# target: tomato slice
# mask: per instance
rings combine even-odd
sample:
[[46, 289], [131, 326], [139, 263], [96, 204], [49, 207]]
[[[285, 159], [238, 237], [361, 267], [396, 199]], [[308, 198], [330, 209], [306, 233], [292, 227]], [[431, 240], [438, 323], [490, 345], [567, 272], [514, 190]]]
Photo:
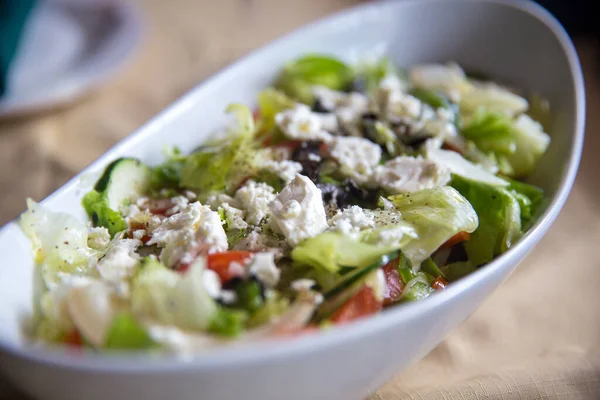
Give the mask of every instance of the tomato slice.
[[449, 284], [448, 281], [441, 276], [439, 276], [431, 283], [431, 287], [435, 290], [444, 290], [447, 286]]
[[348, 300], [332, 315], [331, 320], [333, 323], [338, 324], [347, 323], [363, 317], [377, 313], [383, 308], [383, 303], [377, 300], [371, 287], [365, 285], [361, 290]]
[[78, 348], [83, 346], [83, 340], [78, 330], [74, 329], [66, 335], [63, 342], [69, 346]]
[[235, 277], [243, 275], [243, 270], [241, 271], [235, 268], [230, 268], [231, 264], [234, 262], [244, 266], [253, 255], [253, 253], [246, 251], [228, 251], [226, 252], [209, 254], [208, 257], [207, 268], [212, 270], [218, 274], [222, 283], [224, 283]]
[[399, 299], [402, 293], [404, 286], [404, 284], [399, 274], [398, 268], [399, 262], [399, 258], [398, 258], [391, 261], [382, 268], [386, 279], [386, 289], [385, 291], [383, 305], [386, 306], [393, 303]]
[[470, 233], [466, 232], [459, 232], [446, 241], [440, 248], [450, 248], [453, 246], [462, 242], [470, 240]]

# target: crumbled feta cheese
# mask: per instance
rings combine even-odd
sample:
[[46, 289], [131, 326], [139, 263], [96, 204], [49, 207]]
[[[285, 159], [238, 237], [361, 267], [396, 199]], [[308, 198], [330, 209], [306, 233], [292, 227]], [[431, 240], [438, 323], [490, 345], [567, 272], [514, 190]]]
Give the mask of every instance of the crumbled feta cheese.
[[385, 247], [398, 247], [405, 235], [413, 238], [417, 238], [418, 236], [415, 229], [409, 224], [403, 223], [393, 227], [380, 230], [377, 235], [378, 241], [378, 245]]
[[259, 163], [260, 168], [268, 171], [280, 177], [284, 182], [286, 184], [293, 180], [296, 175], [302, 171], [302, 165], [296, 161], [286, 160], [279, 161], [271, 160], [265, 160]]
[[355, 233], [363, 229], [373, 227], [375, 223], [373, 212], [369, 210], [364, 210], [360, 207], [355, 205], [344, 210], [333, 217], [329, 222], [332, 230], [347, 234]]
[[308, 156], [307, 156], [310, 161], [319, 162], [321, 161], [321, 157], [317, 154], [313, 153], [308, 153]]
[[243, 265], [237, 262], [233, 261], [229, 265], [228, 269], [231, 276], [243, 276], [245, 273], [245, 269]]
[[102, 250], [106, 248], [109, 244], [111, 238], [108, 229], [104, 227], [91, 227], [88, 232], [88, 237], [87, 242], [88, 246], [96, 250]]
[[346, 124], [353, 122], [368, 110], [369, 102], [367, 96], [357, 92], [347, 93], [335, 91], [323, 86], [313, 86], [313, 93], [325, 109], [334, 111], [340, 121]]
[[227, 203], [231, 206], [237, 208], [242, 208], [241, 204], [237, 200], [230, 196], [225, 194], [219, 194], [215, 195], [208, 196], [204, 203], [209, 206], [212, 210], [216, 211], [222, 204]]
[[270, 186], [262, 182], [258, 183], [252, 180], [250, 180], [235, 193], [235, 198], [239, 203], [241, 208], [246, 211], [246, 222], [252, 225], [259, 225], [263, 219], [269, 215], [269, 203], [275, 199], [274, 189]]
[[398, 92], [391, 92], [387, 104], [387, 117], [391, 120], [397, 120], [407, 118], [414, 119], [419, 119], [423, 110], [423, 103], [417, 98], [409, 94]]
[[439, 137], [443, 139], [451, 137], [456, 137], [458, 134], [457, 130], [454, 124], [451, 122], [440, 119], [432, 119], [428, 120], [425, 120], [422, 129], [424, 133], [434, 136]]
[[281, 271], [277, 267], [274, 260], [274, 253], [262, 252], [254, 255], [252, 263], [249, 268], [249, 273], [258, 279], [267, 287], [272, 287], [276, 286], [279, 280]]
[[133, 232], [133, 239], [140, 240], [146, 235], [146, 231], [143, 229], [138, 229]]
[[294, 108], [288, 109], [279, 113], [275, 117], [276, 123], [288, 138], [300, 140], [321, 140], [328, 141], [332, 135], [323, 129], [320, 118], [314, 113], [312, 113], [309, 107], [303, 104], [296, 104]]
[[171, 268], [180, 261], [185, 263], [193, 261], [191, 251], [201, 245], [205, 246], [209, 251], [223, 251], [228, 249], [227, 237], [223, 229], [219, 215], [207, 206], [203, 206], [198, 201], [190, 204], [181, 212], [164, 219], [158, 227], [154, 230], [151, 238], [148, 242], [149, 245], [155, 244], [162, 248], [160, 260]]
[[149, 198], [145, 196], [142, 196], [137, 199], [135, 204], [139, 207], [143, 207], [144, 206], [149, 202]]
[[290, 286], [294, 291], [299, 292], [311, 290], [315, 285], [316, 283], [314, 280], [310, 279], [302, 278], [304, 279], [298, 279], [291, 282]]
[[181, 196], [176, 196], [170, 199], [173, 206], [169, 209], [168, 209], [166, 213], [167, 215], [171, 215], [182, 211], [189, 203], [189, 201], [187, 197]]
[[375, 168], [380, 162], [382, 152], [380, 146], [366, 139], [355, 137], [336, 137], [329, 145], [330, 154], [341, 166], [341, 172], [348, 176], [353, 178], [359, 183], [363, 183], [367, 182], [373, 173]]
[[124, 207], [121, 211], [124, 216], [127, 223], [130, 227], [133, 224], [146, 224], [151, 220], [152, 216], [148, 210], [141, 210], [136, 204], [132, 204]]
[[339, 131], [338, 117], [333, 113], [315, 113], [318, 118], [319, 118], [322, 128], [327, 131], [333, 133]]
[[196, 193], [193, 192], [188, 190], [185, 190], [184, 192], [184, 196], [189, 200], [195, 200], [197, 197]]
[[379, 88], [391, 92], [405, 92], [407, 88], [407, 84], [403, 81], [395, 74], [387, 74], [379, 83]]
[[438, 107], [436, 111], [436, 115], [439, 119], [450, 122], [454, 122], [455, 116], [454, 112], [447, 108], [442, 107]]
[[96, 267], [101, 277], [107, 281], [116, 282], [129, 278], [140, 261], [140, 257], [135, 251], [142, 243], [136, 239], [122, 239], [114, 241], [104, 256], [99, 261]]
[[380, 301], [380, 302], [384, 300], [385, 294], [387, 287], [386, 278], [384, 273], [382, 269], [378, 269], [370, 273], [366, 279], [366, 283], [373, 291], [374, 296], [376, 300]]
[[202, 270], [202, 276], [204, 287], [209, 295], [213, 298], [219, 298], [221, 294], [221, 284], [219, 276], [215, 271], [208, 269]]
[[222, 302], [226, 304], [231, 304], [237, 301], [237, 296], [235, 292], [230, 290], [222, 290], [219, 297]]
[[321, 192], [310, 179], [305, 176], [297, 175], [295, 179], [283, 189], [269, 205], [270, 210], [275, 223], [279, 228], [287, 240], [290, 245], [295, 246], [303, 240], [318, 235], [328, 228], [325, 211], [322, 200]]
[[231, 206], [227, 203], [223, 203], [221, 206], [224, 212], [227, 223], [228, 229], [236, 229], [241, 230], [247, 228], [248, 224], [244, 220], [244, 211], [237, 208]]
[[450, 172], [446, 167], [435, 162], [418, 157], [399, 156], [376, 168], [374, 179], [378, 185], [393, 194], [414, 192], [423, 189], [432, 188], [446, 185], [450, 180]]

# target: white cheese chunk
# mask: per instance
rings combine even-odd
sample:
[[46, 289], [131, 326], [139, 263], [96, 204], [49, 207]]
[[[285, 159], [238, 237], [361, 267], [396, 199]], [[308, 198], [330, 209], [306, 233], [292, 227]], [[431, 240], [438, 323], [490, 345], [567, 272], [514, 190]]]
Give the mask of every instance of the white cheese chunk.
[[419, 157], [399, 156], [376, 168], [374, 179], [378, 185], [393, 194], [414, 192], [419, 190], [443, 186], [449, 182], [451, 177], [449, 169], [439, 163]]
[[315, 285], [316, 283], [314, 280], [305, 278], [301, 278], [303, 279], [298, 279], [291, 282], [290, 286], [294, 291], [299, 292], [303, 292], [311, 290]]
[[296, 104], [294, 108], [288, 109], [279, 113], [275, 117], [276, 123], [286, 136], [291, 139], [302, 140], [320, 140], [327, 141], [331, 138], [331, 134], [324, 130], [320, 119], [316, 113], [311, 112], [310, 108], [303, 104]]
[[213, 298], [219, 298], [221, 294], [221, 284], [219, 276], [215, 271], [208, 269], [204, 269], [202, 272], [202, 276], [204, 287], [209, 295]]
[[248, 226], [247, 222], [244, 219], [244, 211], [240, 209], [231, 206], [227, 203], [222, 203], [221, 208], [225, 214], [225, 218], [227, 222], [228, 229], [236, 229], [241, 230], [247, 228]]
[[237, 200], [230, 196], [225, 194], [219, 194], [215, 195], [209, 195], [205, 201], [205, 204], [215, 211], [219, 208], [222, 204], [227, 203], [231, 206], [237, 208], [242, 208], [241, 204]]
[[219, 215], [207, 206], [203, 206], [198, 201], [188, 205], [184, 210], [165, 219], [161, 223], [153, 232], [151, 238], [148, 242], [149, 245], [155, 244], [162, 248], [159, 259], [170, 268], [179, 262], [186, 263], [192, 262], [195, 255], [192, 253], [200, 247], [205, 247], [209, 252], [216, 251], [225, 251], [228, 247], [227, 237], [223, 228]]
[[246, 222], [251, 225], [259, 225], [263, 219], [269, 215], [269, 203], [275, 199], [274, 189], [270, 186], [262, 182], [258, 183], [252, 180], [249, 180], [236, 192], [235, 197], [241, 208], [246, 211]]
[[295, 246], [303, 240], [318, 235], [328, 228], [325, 211], [322, 200], [321, 192], [310, 179], [302, 175], [297, 175], [295, 179], [283, 189], [269, 205], [274, 221], [285, 237], [290, 245]]
[[138, 264], [140, 260], [140, 256], [134, 251], [141, 245], [141, 241], [136, 239], [122, 239], [114, 242], [112, 244], [104, 256], [99, 261], [96, 267], [101, 277], [105, 280], [112, 282], [117, 282], [125, 279], [131, 276], [135, 268]]
[[172, 198], [171, 197], [172, 208], [168, 209], [166, 213], [167, 215], [171, 215], [182, 211], [189, 204], [189, 200], [187, 197], [183, 196], [176, 196]]
[[376, 300], [382, 302], [384, 299], [387, 287], [385, 275], [382, 269], [378, 269], [368, 275], [366, 279], [366, 283], [373, 291], [374, 296]]
[[276, 266], [273, 253], [265, 252], [255, 253], [252, 262], [249, 268], [249, 272], [263, 283], [266, 287], [271, 288], [276, 286], [280, 277], [280, 269]]
[[342, 173], [354, 179], [359, 183], [363, 183], [367, 182], [373, 173], [375, 168], [380, 162], [382, 152], [380, 146], [366, 139], [355, 137], [337, 137], [330, 142], [329, 147], [330, 155], [340, 164]]
[[284, 181], [285, 185], [293, 180], [296, 175], [302, 171], [302, 165], [297, 162], [289, 160], [283, 160], [279, 161], [273, 160], [265, 160], [260, 163], [260, 168], [270, 172], [276, 175]]
[[331, 227], [330, 229], [334, 231], [338, 231], [344, 234], [350, 234], [358, 232], [363, 229], [374, 227], [375, 223], [373, 211], [365, 210], [358, 206], [354, 205], [335, 215], [329, 222]]

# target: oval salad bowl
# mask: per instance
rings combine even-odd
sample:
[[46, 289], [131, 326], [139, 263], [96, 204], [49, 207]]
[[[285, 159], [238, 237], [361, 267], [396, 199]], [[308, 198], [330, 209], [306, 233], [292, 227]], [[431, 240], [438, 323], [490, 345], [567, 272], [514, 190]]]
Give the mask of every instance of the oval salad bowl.
[[87, 218], [81, 202], [91, 176], [97, 178], [110, 162], [120, 157], [134, 157], [150, 165], [162, 162], [164, 144], [174, 145], [185, 151], [191, 151], [227, 122], [224, 111], [229, 103], [255, 104], [257, 94], [272, 83], [281, 67], [288, 61], [306, 53], [328, 53], [348, 61], [376, 52], [384, 54], [398, 66], [453, 61], [464, 67], [540, 95], [550, 103], [552, 112], [546, 127], [552, 142], [528, 181], [542, 188], [548, 198], [536, 223], [514, 246], [490, 263], [423, 300], [398, 305], [371, 317], [313, 334], [239, 347], [224, 347], [185, 357], [129, 352], [112, 354], [76, 351], [68, 348], [34, 345], [23, 333], [34, 310], [34, 299], [39, 287], [30, 243], [15, 220], [0, 231], [0, 250], [4, 255], [0, 270], [0, 371], [34, 398], [60, 400], [151, 399], [363, 399], [408, 365], [425, 356], [472, 313], [497, 286], [504, 281], [549, 229], [565, 202], [576, 174], [583, 142], [585, 111], [583, 77], [574, 47], [559, 23], [542, 8], [531, 2], [491, 0], [408, 0], [393, 2], [377, 2], [353, 8], [304, 27], [256, 51], [199, 85], [124, 140], [41, 203], [50, 210], [70, 213], [83, 221]]

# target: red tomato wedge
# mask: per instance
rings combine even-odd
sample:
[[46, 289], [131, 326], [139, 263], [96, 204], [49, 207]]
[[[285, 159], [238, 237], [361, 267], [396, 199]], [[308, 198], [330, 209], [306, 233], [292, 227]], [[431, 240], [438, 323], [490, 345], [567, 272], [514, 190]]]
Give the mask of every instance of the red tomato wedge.
[[208, 254], [207, 268], [212, 270], [218, 274], [222, 283], [224, 283], [235, 277], [242, 275], [244, 271], [234, 268], [230, 268], [231, 264], [234, 262], [244, 266], [253, 255], [253, 253], [246, 251], [227, 251], [227, 252]]
[[462, 242], [470, 240], [470, 233], [466, 232], [459, 232], [444, 243], [440, 248], [450, 248], [453, 246]]
[[67, 334], [64, 339], [64, 343], [68, 345], [69, 346], [78, 348], [83, 346], [83, 340], [79, 332], [75, 329], [74, 330]]
[[404, 284], [398, 272], [399, 258], [391, 261], [382, 268], [386, 279], [386, 288], [384, 298], [383, 305], [388, 305], [393, 303], [398, 300], [402, 293], [404, 286]]
[[449, 282], [442, 277], [443, 276], [439, 276], [431, 283], [431, 287], [435, 290], [443, 290], [447, 287], [448, 283]]
[[371, 287], [366, 286], [343, 304], [331, 317], [331, 321], [336, 324], [340, 324], [350, 322], [360, 318], [374, 314], [380, 311], [383, 307], [383, 303], [377, 300]]

